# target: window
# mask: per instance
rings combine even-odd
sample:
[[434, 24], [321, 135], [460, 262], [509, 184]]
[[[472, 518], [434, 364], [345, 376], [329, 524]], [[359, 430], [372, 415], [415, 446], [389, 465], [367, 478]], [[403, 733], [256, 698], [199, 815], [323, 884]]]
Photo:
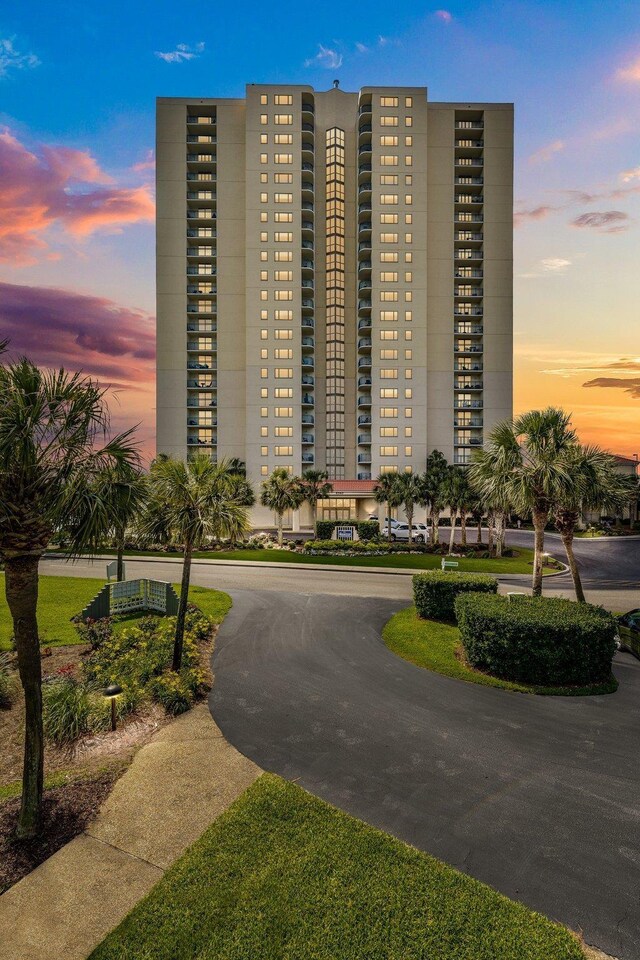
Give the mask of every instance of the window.
[[293, 260], [293, 255], [292, 251], [275, 251], [274, 257], [275, 261], [280, 262], [289, 262]]
[[293, 407], [276, 407], [274, 411], [274, 416], [277, 418], [288, 418], [292, 417], [293, 413]]
[[380, 243], [398, 243], [398, 233], [380, 233]]
[[381, 166], [396, 166], [398, 163], [398, 157], [391, 155], [382, 155], [380, 158], [380, 162]]
[[268, 122], [268, 115], [266, 114], [261, 114], [260, 117], [260, 121], [261, 125], [266, 125]]
[[404, 298], [405, 302], [411, 302], [412, 300], [412, 291], [405, 291]]
[[383, 322], [396, 322], [398, 319], [398, 315], [397, 311], [389, 311], [385, 310], [380, 312], [380, 320]]
[[405, 119], [405, 126], [408, 127], [412, 127], [413, 121], [412, 117], [410, 116], [406, 116]]
[[405, 398], [406, 399], [412, 399], [412, 389], [410, 388], [406, 388], [404, 392]]
[[260, 436], [263, 437], [267, 437], [268, 435], [268, 429], [266, 426], [262, 426], [261, 428], [260, 426]]
[[268, 415], [268, 408], [266, 407], [261, 407], [261, 417], [267, 417]]
[[281, 106], [288, 105], [292, 105], [293, 101], [292, 95], [274, 95], [274, 104]]
[[394, 135], [380, 135], [380, 145], [384, 147], [387, 146], [398, 146], [398, 137]]
[[262, 340], [267, 340], [268, 338], [268, 330], [263, 328], [260, 332], [260, 336]]
[[407, 310], [406, 312], [405, 310], [405, 321], [407, 322], [411, 322], [412, 320], [412, 312], [411, 310]]
[[268, 201], [268, 194], [269, 193], [263, 192], [261, 193], [260, 194], [260, 202], [265, 203]]
[[274, 182], [280, 184], [284, 183], [289, 184], [293, 182], [293, 175], [290, 173], [274, 173]]
[[274, 316], [276, 321], [284, 321], [293, 319], [293, 310], [276, 310]]
[[405, 360], [411, 360], [412, 358], [412, 350], [410, 349], [405, 349]]
[[277, 437], [293, 437], [293, 427], [289, 426], [283, 427], [279, 426], [274, 428], [274, 435]]
[[398, 413], [398, 408], [394, 407], [382, 407], [380, 410], [380, 418], [396, 418]]
[[388, 96], [380, 96], [380, 107], [398, 107], [398, 97]]
[[268, 102], [268, 97], [265, 93], [260, 96], [260, 101], [261, 105], [266, 105]]
[[410, 194], [405, 194], [405, 204], [408, 205], [412, 205], [412, 195]]
[[274, 242], [293, 242], [293, 234], [290, 232], [275, 232], [274, 235]]
[[293, 281], [293, 271], [287, 270], [275, 270], [274, 273], [274, 281]]
[[291, 203], [293, 198], [291, 193], [274, 193], [274, 203]]
[[397, 375], [398, 373], [397, 368], [382, 368], [380, 371], [380, 379], [397, 379]]
[[405, 214], [405, 224], [408, 225], [412, 224], [412, 214]]
[[412, 136], [405, 136], [405, 146], [412, 146]]
[[291, 125], [293, 122], [293, 118], [292, 114], [276, 114], [274, 117], [274, 121], [276, 125]]
[[276, 301], [291, 301], [293, 298], [293, 290], [275, 290], [274, 297]]
[[290, 446], [276, 446], [274, 449], [275, 456], [292, 456], [293, 452], [293, 448]]
[[268, 454], [268, 447], [266, 446], [262, 446], [261, 449], [261, 455], [263, 456], [267, 456]]
[[407, 166], [412, 166], [412, 156], [410, 155], [406, 155], [404, 159], [406, 167]]
[[384, 341], [390, 341], [388, 340], [394, 341], [398, 339], [398, 334], [397, 330], [380, 330], [380, 339]]
[[408, 456], [406, 457], [412, 456], [412, 446], [405, 446], [405, 456]]
[[293, 222], [293, 213], [288, 213], [276, 212], [274, 216], [275, 222]]
[[404, 335], [405, 340], [407, 341], [411, 341], [412, 339], [412, 331], [410, 330], [405, 330]]
[[276, 340], [293, 340], [293, 331], [289, 329], [278, 329], [274, 331], [274, 335]]
[[406, 271], [405, 272], [404, 277], [406, 282], [408, 283], [412, 281], [412, 272]]
[[406, 368], [405, 371], [405, 379], [412, 379], [412, 373], [413, 373], [411, 368]]
[[380, 278], [381, 282], [397, 282], [398, 278], [397, 272], [384, 272], [384, 271], [380, 273]]
[[260, 143], [263, 144], [267, 144], [268, 142], [268, 135], [266, 134], [261, 134], [260, 137]]
[[381, 224], [393, 224], [398, 223], [398, 214], [380, 214], [380, 220]]
[[394, 126], [392, 127], [398, 126], [398, 117], [392, 116], [380, 116], [380, 122], [381, 126]]
[[380, 435], [382, 438], [397, 437], [398, 433], [398, 427], [380, 427]]
[[274, 388], [274, 397], [278, 399], [291, 399], [293, 396], [293, 388]]
[[412, 418], [412, 408], [410, 407], [405, 407], [404, 412], [405, 419], [406, 418]]
[[398, 291], [380, 291], [380, 301], [384, 302], [387, 301], [398, 301]]
[[264, 301], [268, 299], [268, 291], [266, 290], [261, 290], [260, 293], [260, 298], [263, 302]]
[[275, 350], [275, 359], [280, 360], [293, 360], [293, 349], [287, 349], [281, 348]]
[[266, 379], [268, 376], [268, 369], [266, 368], [261, 368], [261, 370], [260, 375], [262, 379]]
[[380, 456], [385, 457], [397, 456], [398, 452], [397, 446], [380, 446]]
[[263, 183], [268, 183], [268, 174], [266, 173], [261, 173], [260, 176], [260, 182]]
[[289, 153], [278, 153], [274, 155], [274, 163], [279, 164], [293, 164], [293, 155]]
[[380, 262], [398, 262], [398, 252], [380, 252]]
[[398, 351], [394, 349], [380, 349], [380, 360], [397, 360], [398, 356]]
[[261, 270], [260, 273], [260, 280], [263, 281], [267, 281], [268, 279], [268, 271], [266, 270]]
[[405, 233], [405, 243], [409, 244], [412, 243], [412, 234], [410, 233]]
[[274, 134], [274, 143], [280, 145], [289, 145], [293, 143], [293, 138], [292, 134]]
[[276, 368], [274, 371], [274, 375], [276, 379], [293, 379], [293, 370], [290, 368]]
[[412, 107], [413, 105], [413, 99], [411, 96], [407, 96], [406, 98], [405, 96], [405, 107]]
[[266, 388], [261, 388], [260, 393], [261, 398], [267, 398], [268, 396], [268, 389]]
[[261, 468], [261, 475], [263, 476], [267, 476], [268, 474], [268, 466], [266, 465], [262, 465]]
[[398, 391], [397, 388], [380, 388], [380, 399], [397, 399], [398, 395]]
[[398, 185], [398, 175], [388, 175], [384, 174], [380, 176], [380, 185]]
[[260, 215], [260, 222], [267, 222], [268, 220], [268, 213], [266, 212], [261, 212]]

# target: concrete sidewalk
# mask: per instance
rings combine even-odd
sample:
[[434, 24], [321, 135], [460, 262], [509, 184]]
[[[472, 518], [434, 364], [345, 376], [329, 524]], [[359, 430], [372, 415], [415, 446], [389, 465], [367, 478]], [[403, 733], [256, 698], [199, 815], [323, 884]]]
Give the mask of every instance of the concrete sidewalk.
[[91, 826], [0, 897], [0, 955], [5, 960], [83, 960], [158, 881], [165, 871], [260, 774], [261, 770], [227, 743], [213, 720], [206, 704], [201, 704], [162, 730], [137, 753], [130, 767], [116, 785]]

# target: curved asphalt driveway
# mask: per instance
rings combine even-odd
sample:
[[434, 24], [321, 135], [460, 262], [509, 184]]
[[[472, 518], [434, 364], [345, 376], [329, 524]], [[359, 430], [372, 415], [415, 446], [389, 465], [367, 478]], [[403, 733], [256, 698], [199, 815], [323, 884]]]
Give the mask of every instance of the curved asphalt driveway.
[[448, 679], [402, 661], [385, 648], [379, 636], [383, 623], [404, 601], [268, 591], [233, 590], [234, 607], [219, 632], [214, 659], [216, 681], [211, 698], [212, 714], [231, 743], [261, 766], [296, 781], [320, 797], [438, 857], [553, 918], [584, 932], [585, 940], [625, 960], [640, 958], [640, 769], [638, 763], [638, 732], [640, 728], [640, 663], [628, 655], [617, 655], [615, 667], [621, 689], [613, 696], [574, 699], [530, 697]]

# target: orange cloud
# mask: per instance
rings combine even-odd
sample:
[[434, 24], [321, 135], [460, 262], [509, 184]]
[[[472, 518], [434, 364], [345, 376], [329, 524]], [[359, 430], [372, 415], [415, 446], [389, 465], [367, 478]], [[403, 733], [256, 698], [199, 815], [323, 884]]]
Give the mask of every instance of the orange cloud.
[[625, 67], [618, 69], [615, 75], [617, 79], [623, 82], [640, 82], [640, 57], [638, 57]]
[[155, 211], [153, 198], [149, 186], [118, 187], [87, 152], [64, 147], [39, 146], [32, 152], [5, 127], [0, 133], [0, 260], [18, 265], [34, 262], [34, 253], [48, 249], [47, 231], [57, 225], [77, 237], [84, 237], [98, 230], [153, 220]]

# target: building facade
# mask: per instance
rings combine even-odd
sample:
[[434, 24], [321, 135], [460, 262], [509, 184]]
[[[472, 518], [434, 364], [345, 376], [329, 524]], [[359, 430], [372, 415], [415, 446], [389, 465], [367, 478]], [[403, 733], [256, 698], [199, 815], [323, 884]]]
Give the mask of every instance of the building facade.
[[[512, 413], [512, 290], [513, 108], [512, 104], [431, 103], [424, 87], [365, 87], [358, 93], [282, 85], [248, 85], [245, 99], [159, 99], [157, 105], [157, 450], [186, 459], [193, 451], [242, 459], [255, 486], [281, 465], [296, 474], [310, 468], [326, 470], [340, 491], [350, 484], [359, 491], [355, 506], [368, 497], [377, 474], [388, 471], [423, 471], [429, 451], [439, 448], [451, 462], [465, 464], [494, 424]], [[338, 506], [327, 502], [320, 511], [332, 516]], [[256, 524], [271, 519], [256, 513]]]

